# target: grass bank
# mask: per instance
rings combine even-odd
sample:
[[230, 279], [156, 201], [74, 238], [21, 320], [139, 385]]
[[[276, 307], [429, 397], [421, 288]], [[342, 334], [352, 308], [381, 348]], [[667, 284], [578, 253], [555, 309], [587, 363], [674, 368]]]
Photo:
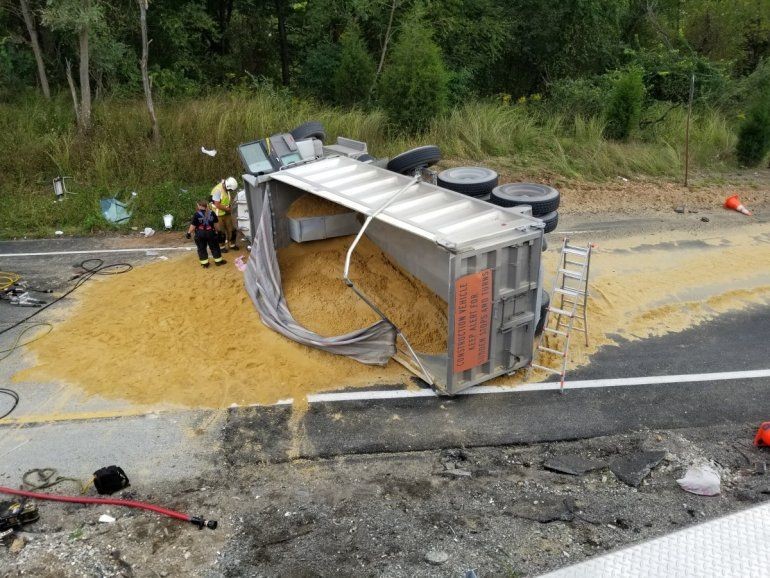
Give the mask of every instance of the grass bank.
[[[94, 106], [94, 131], [86, 138], [76, 134], [70, 102], [62, 95], [51, 102], [32, 97], [19, 103], [0, 104], [0, 194], [7, 201], [0, 204], [1, 236], [50, 235], [58, 228], [72, 234], [113, 229], [100, 215], [98, 200], [105, 197], [127, 198], [132, 190], [138, 193], [130, 226], [159, 228], [162, 214], [171, 212], [179, 223], [188, 217], [195, 198], [205, 195], [215, 180], [241, 171], [235, 148], [238, 143], [287, 130], [309, 119], [323, 121], [331, 140], [339, 134], [367, 141], [374, 155], [389, 156], [420, 144], [438, 144], [445, 157], [504, 163], [506, 167], [530, 174], [540, 172], [587, 180], [601, 180], [619, 175], [676, 176], [682, 172], [685, 111], [673, 110], [663, 121], [649, 125], [626, 144], [603, 139], [604, 124], [600, 118], [571, 118], [547, 113], [543, 105], [503, 105], [491, 103], [471, 103], [435, 121], [427, 133], [417, 137], [399, 134], [380, 111], [340, 110], [297, 99], [283, 93], [261, 92], [249, 94], [238, 93], [157, 105], [163, 141], [156, 146], [149, 137], [146, 112], [142, 101], [101, 101]], [[691, 135], [691, 161], [696, 168], [715, 170], [731, 168], [735, 136], [729, 122], [716, 111], [704, 110], [694, 113]], [[54, 203], [50, 179], [58, 175], [72, 176], [67, 186], [76, 193], [63, 203]], [[200, 146], [219, 150], [214, 159], [201, 154]], [[658, 111], [648, 111], [652, 119]]]

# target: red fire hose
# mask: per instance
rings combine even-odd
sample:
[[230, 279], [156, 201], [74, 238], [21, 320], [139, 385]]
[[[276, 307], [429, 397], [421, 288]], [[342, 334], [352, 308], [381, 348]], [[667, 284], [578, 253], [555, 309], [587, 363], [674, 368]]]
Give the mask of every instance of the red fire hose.
[[40, 500], [45, 500], [61, 502], [84, 504], [95, 504], [119, 506], [141, 509], [150, 511], [183, 521], [191, 523], [201, 529], [205, 527], [212, 529], [217, 529], [218, 522], [214, 520], [208, 520], [198, 517], [188, 515], [172, 510], [146, 503], [132, 500], [109, 498], [99, 498], [59, 495], [55, 494], [33, 492], [9, 488], [0, 486], [0, 493], [20, 496]]

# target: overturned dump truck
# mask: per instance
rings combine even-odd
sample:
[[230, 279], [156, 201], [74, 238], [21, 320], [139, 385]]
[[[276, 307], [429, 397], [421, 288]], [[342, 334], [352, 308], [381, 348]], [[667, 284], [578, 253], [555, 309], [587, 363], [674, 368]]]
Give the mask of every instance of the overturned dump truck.
[[[453, 394], [530, 364], [541, 305], [541, 255], [545, 222], [531, 216], [530, 206], [499, 207], [473, 196], [435, 185], [436, 175], [427, 168], [439, 160], [436, 147], [421, 147], [389, 160], [370, 157], [365, 143], [339, 137], [334, 145], [325, 145], [322, 125], [308, 122], [291, 132], [239, 145], [239, 154], [245, 169], [243, 190], [236, 200], [238, 227], [253, 245], [245, 274], [245, 285], [265, 324], [295, 341], [371, 364], [384, 364], [393, 357], [441, 393]], [[341, 290], [352, 290], [376, 312], [381, 321], [343, 336], [321, 336], [303, 327], [293, 318], [283, 295], [276, 251], [291, 244], [349, 235], [352, 239], [345, 263], [340, 265]], [[447, 352], [437, 355], [414, 351], [407, 336], [389, 320], [389, 312], [379, 308], [377, 295], [364, 293], [355, 283], [356, 272], [351, 270], [351, 258], [363, 234], [446, 302], [448, 323]], [[297, 219], [286, 216], [289, 208], [299, 197], [309, 193], [350, 209], [348, 213]]]

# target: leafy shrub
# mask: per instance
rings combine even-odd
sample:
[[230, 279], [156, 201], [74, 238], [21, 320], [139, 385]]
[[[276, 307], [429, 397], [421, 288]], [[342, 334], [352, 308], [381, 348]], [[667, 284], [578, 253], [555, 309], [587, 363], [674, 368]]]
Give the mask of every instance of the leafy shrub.
[[340, 38], [340, 61], [333, 77], [335, 99], [337, 103], [345, 105], [354, 105], [368, 100], [375, 75], [375, 65], [373, 59], [366, 49], [358, 25], [352, 21]]
[[325, 102], [333, 102], [335, 94], [335, 72], [339, 66], [341, 54], [339, 45], [325, 42], [310, 50], [307, 58], [301, 67], [299, 75], [301, 85], [314, 97]]
[[607, 122], [605, 132], [608, 137], [617, 140], [626, 140], [639, 123], [645, 92], [642, 69], [638, 67], [632, 67], [626, 71], [620, 72], [613, 85], [608, 101], [605, 113]]
[[688, 103], [692, 75], [695, 74], [695, 101], [711, 104], [717, 103], [723, 96], [731, 82], [726, 66], [712, 62], [704, 57], [694, 53], [684, 55], [675, 49], [667, 50], [662, 48], [657, 50], [630, 51], [627, 53], [633, 66], [641, 67], [644, 71], [644, 84], [650, 99], [679, 103]]
[[759, 95], [756, 101], [749, 109], [743, 122], [740, 126], [736, 148], [736, 155], [739, 161], [746, 166], [755, 166], [760, 164], [770, 150], [770, 93], [764, 92]]
[[383, 74], [380, 85], [381, 101], [391, 120], [407, 130], [416, 131], [425, 130], [433, 119], [446, 110], [448, 75], [444, 65], [439, 47], [433, 42], [429, 28], [417, 18], [409, 19], [393, 48], [390, 62]]
[[607, 90], [601, 81], [584, 78], [578, 79], [562, 79], [549, 84], [547, 103], [550, 109], [558, 113], [569, 115], [577, 115], [587, 118], [598, 116], [602, 113], [607, 94]]

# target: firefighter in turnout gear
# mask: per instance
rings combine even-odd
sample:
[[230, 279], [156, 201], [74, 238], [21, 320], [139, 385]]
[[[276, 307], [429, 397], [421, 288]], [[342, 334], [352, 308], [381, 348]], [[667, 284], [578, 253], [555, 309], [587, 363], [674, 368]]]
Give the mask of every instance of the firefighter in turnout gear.
[[194, 232], [199, 261], [203, 268], [209, 268], [209, 260], [207, 248], [210, 250], [216, 266], [224, 265], [226, 262], [222, 257], [217, 237], [216, 224], [218, 220], [217, 215], [210, 209], [205, 201], [201, 200], [197, 202], [197, 209], [191, 220], [186, 236], [189, 240]]
[[222, 252], [228, 252], [228, 244], [230, 249], [238, 249], [236, 242], [237, 231], [233, 223], [232, 214], [232, 195], [235, 194], [238, 184], [236, 179], [231, 176], [217, 184], [211, 191], [211, 209], [216, 215], [219, 221], [217, 229], [224, 237], [224, 240], [220, 235], [220, 248]]

